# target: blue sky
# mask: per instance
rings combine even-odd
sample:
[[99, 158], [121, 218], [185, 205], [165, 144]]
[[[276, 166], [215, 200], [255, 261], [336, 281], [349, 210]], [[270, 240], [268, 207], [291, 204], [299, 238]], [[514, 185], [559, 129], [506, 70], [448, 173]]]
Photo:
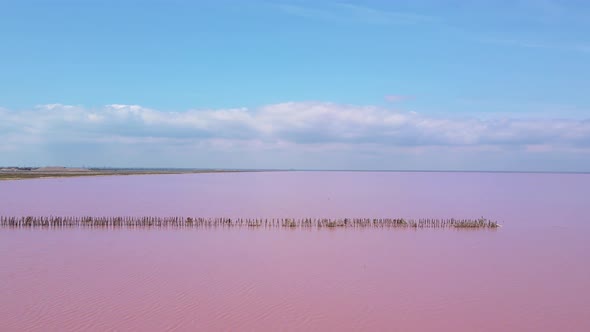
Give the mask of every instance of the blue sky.
[[588, 1], [529, 0], [515, 1], [212, 1], [0, 0], [0, 165], [47, 164], [109, 166], [372, 169], [450, 169], [590, 171], [590, 9]]

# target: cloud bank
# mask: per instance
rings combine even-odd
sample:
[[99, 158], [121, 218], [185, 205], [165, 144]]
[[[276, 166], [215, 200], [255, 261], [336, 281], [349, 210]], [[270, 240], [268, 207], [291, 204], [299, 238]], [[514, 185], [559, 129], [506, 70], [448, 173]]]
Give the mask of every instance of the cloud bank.
[[[564, 153], [589, 155], [590, 147], [590, 119], [487, 118], [461, 117], [434, 117], [418, 113], [371, 106], [347, 105], [323, 102], [289, 102], [254, 108], [238, 108], [171, 112], [152, 109], [136, 105], [113, 104], [97, 108], [57, 104], [41, 105], [29, 110], [10, 110], [0, 108], [0, 154], [7, 156], [0, 164], [5, 164], [14, 160], [19, 151], [48, 149], [58, 153], [67, 163], [68, 147], [74, 146], [82, 150], [84, 146], [95, 147], [107, 144], [116, 144], [118, 149], [143, 145], [162, 150], [175, 149], [178, 156], [206, 151], [213, 152], [226, 151], [234, 155], [247, 154], [252, 158], [265, 151], [274, 151], [280, 154], [338, 151], [341, 159], [350, 160], [343, 156], [371, 155], [375, 163], [380, 159], [401, 152], [412, 155], [431, 155], [434, 161], [440, 153], [459, 151], [464, 154], [456, 158], [470, 157], [466, 152], [506, 154]], [[312, 165], [323, 165], [320, 159]], [[382, 168], [376, 164], [367, 168]], [[341, 168], [350, 168], [343, 164]]]

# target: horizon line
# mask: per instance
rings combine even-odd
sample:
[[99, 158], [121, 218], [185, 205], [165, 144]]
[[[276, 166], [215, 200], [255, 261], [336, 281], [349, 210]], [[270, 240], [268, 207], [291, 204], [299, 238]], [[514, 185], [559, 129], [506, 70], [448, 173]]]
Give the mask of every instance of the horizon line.
[[0, 170], [10, 168], [30, 168], [35, 169], [47, 167], [80, 168], [86, 169], [123, 170], [207, 170], [256, 172], [254, 171], [283, 172], [371, 172], [426, 173], [520, 173], [543, 174], [590, 174], [590, 171], [562, 171], [540, 170], [476, 170], [468, 169], [464, 170], [456, 169], [452, 170], [434, 169], [327, 169], [305, 168], [236, 168], [214, 167], [125, 167], [103, 166], [99, 167], [93, 166], [0, 166]]

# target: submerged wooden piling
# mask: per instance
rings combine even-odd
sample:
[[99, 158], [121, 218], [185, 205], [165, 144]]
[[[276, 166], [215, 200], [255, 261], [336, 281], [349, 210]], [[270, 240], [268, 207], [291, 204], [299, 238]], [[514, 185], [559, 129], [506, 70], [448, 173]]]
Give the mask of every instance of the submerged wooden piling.
[[494, 229], [501, 226], [496, 222], [485, 218], [469, 219], [419, 219], [387, 218], [281, 218], [277, 219], [259, 218], [229, 218], [225, 217], [215, 218], [173, 216], [169, 217], [145, 216], [136, 217], [132, 216], [115, 216], [111, 217], [103, 216], [98, 217], [88, 216], [0, 216], [0, 227], [107, 227], [111, 228], [124, 227], [185, 227], [189, 228], [204, 227], [254, 227], [275, 228], [279, 227], [290, 228], [348, 228], [352, 227], [375, 228], [447, 228]]

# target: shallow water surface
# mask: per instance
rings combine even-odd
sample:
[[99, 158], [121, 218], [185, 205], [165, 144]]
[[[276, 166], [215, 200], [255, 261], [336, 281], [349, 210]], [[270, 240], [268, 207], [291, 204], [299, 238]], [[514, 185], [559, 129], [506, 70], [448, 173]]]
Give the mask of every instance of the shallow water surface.
[[0, 182], [0, 215], [173, 215], [271, 217], [325, 216], [330, 217], [474, 217], [482, 215], [501, 221], [505, 226], [498, 230], [412, 229], [249, 229], [245, 228], [181, 229], [0, 229], [0, 331], [207, 330], [275, 331], [280, 330], [503, 331], [590, 331], [590, 307], [589, 222], [590, 176], [565, 174], [421, 173], [353, 173], [301, 172], [297, 173], [243, 173], [50, 179]]

